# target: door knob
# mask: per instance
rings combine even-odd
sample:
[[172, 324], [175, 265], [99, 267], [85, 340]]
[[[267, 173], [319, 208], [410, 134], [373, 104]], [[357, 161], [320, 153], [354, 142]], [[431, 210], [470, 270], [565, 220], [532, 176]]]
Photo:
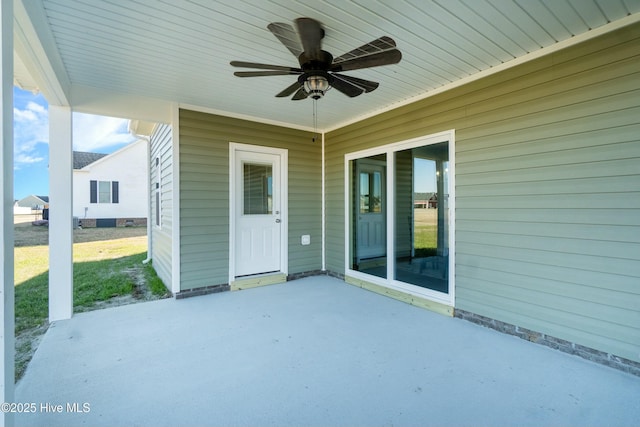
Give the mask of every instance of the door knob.
[[275, 222], [277, 223], [281, 223], [281, 219], [276, 219]]

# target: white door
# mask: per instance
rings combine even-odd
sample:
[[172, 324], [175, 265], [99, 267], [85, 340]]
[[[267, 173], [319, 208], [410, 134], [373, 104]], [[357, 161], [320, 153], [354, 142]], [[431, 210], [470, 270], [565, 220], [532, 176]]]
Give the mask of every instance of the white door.
[[234, 273], [235, 277], [281, 271], [282, 246], [282, 196], [281, 159], [280, 155], [260, 152], [236, 151], [235, 158], [234, 186], [235, 212], [235, 266]]
[[385, 184], [385, 167], [379, 164], [359, 161], [357, 168], [358, 181], [357, 188], [357, 198], [358, 202], [356, 207], [357, 229], [357, 260], [386, 256], [386, 245]]

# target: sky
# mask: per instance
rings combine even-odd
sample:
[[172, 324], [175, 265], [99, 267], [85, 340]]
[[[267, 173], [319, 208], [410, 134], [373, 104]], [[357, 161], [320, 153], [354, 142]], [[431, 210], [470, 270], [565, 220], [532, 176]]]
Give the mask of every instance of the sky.
[[414, 184], [414, 192], [429, 193], [437, 191], [436, 172], [435, 162], [417, 158], [415, 163]]
[[[49, 196], [48, 164], [49, 152], [48, 104], [41, 94], [36, 94], [14, 87], [14, 199], [18, 200], [30, 195]], [[73, 150], [109, 154], [136, 140], [127, 130], [128, 120], [122, 119], [77, 113], [73, 113]]]

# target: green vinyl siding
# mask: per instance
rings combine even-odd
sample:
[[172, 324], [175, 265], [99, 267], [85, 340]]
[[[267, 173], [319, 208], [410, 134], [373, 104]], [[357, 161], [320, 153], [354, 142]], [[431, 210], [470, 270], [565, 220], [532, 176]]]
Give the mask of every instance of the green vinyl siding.
[[413, 193], [414, 189], [413, 180], [413, 160], [411, 150], [405, 150], [396, 153], [396, 159], [395, 163], [396, 169], [395, 185], [396, 189], [395, 217], [395, 243], [394, 254], [395, 258], [412, 256], [412, 234], [415, 232], [414, 227], [414, 209], [412, 203], [407, 203], [407, 201], [413, 201]]
[[456, 135], [456, 248], [456, 308], [530, 329], [640, 362], [640, 84], [640, 24], [633, 25], [457, 88], [331, 132], [326, 135], [327, 237], [327, 269], [344, 272], [344, 154], [455, 128]]
[[[150, 185], [151, 203], [149, 219], [151, 226], [151, 238], [153, 266], [158, 275], [166, 286], [171, 290], [172, 274], [172, 253], [173, 205], [172, 134], [172, 126], [161, 124], [155, 128], [150, 140]], [[156, 226], [156, 183], [160, 180], [161, 220], [160, 227]], [[160, 159], [160, 164], [156, 167], [156, 158]]]
[[[321, 143], [312, 141], [312, 134], [302, 131], [199, 112], [180, 110], [180, 181], [181, 290], [229, 283], [229, 142], [288, 149], [288, 198], [289, 274], [301, 273], [321, 269], [321, 250], [322, 211], [321, 192]], [[303, 246], [299, 243], [302, 234], [311, 234], [311, 245]]]

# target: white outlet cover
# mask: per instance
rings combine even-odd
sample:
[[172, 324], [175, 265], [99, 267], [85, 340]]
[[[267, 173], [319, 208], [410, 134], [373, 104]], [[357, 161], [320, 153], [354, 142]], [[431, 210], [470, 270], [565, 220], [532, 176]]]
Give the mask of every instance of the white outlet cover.
[[301, 244], [304, 245], [310, 245], [310, 240], [311, 242], [310, 235], [302, 235], [301, 238]]

